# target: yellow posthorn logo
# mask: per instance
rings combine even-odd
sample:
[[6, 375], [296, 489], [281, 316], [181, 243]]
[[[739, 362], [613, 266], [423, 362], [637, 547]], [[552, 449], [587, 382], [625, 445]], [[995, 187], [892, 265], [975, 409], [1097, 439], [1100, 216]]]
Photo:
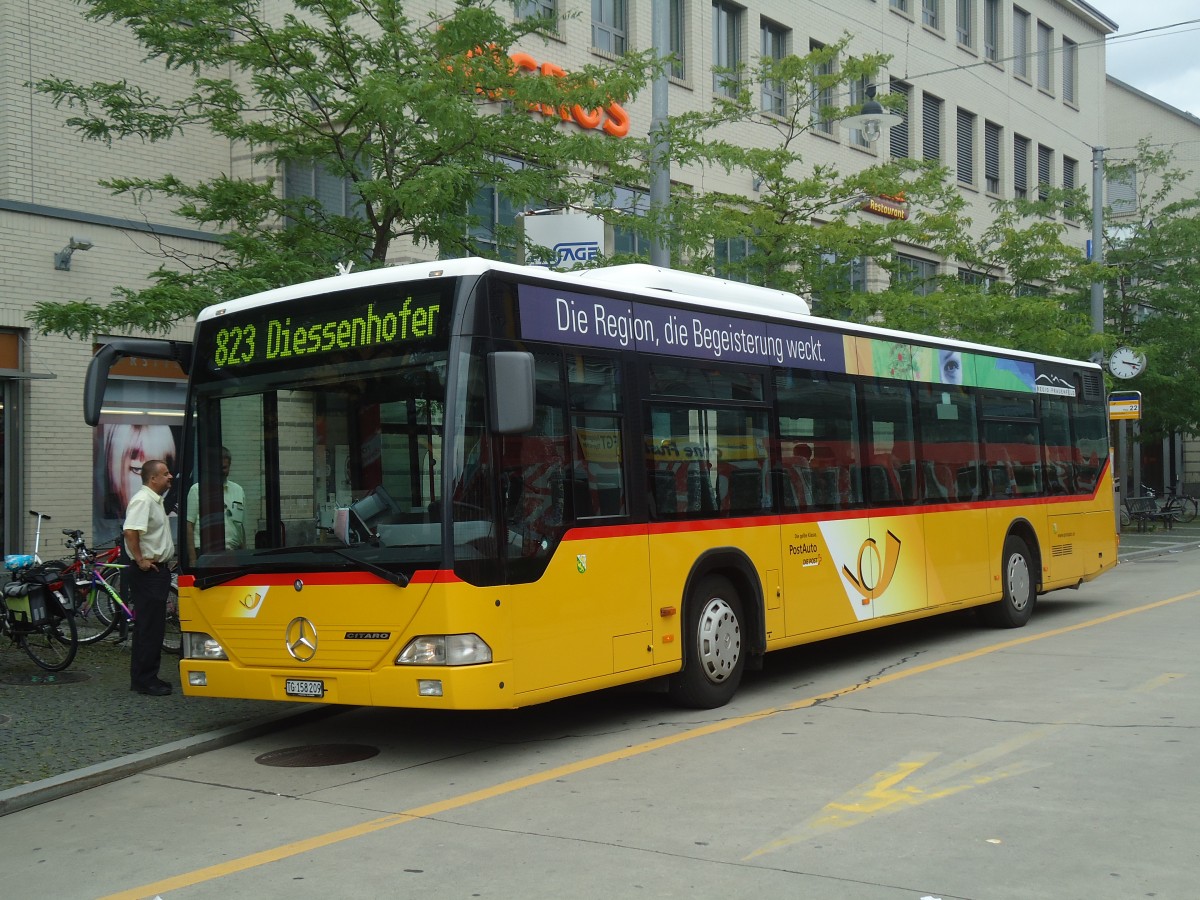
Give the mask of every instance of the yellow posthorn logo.
[[[842, 566], [844, 574], [862, 597], [865, 604], [881, 596], [888, 588], [896, 571], [901, 545], [900, 539], [889, 530], [886, 541], [886, 558], [882, 559], [875, 538], [868, 538], [860, 548], [857, 563], [858, 574], [857, 578], [846, 566]], [[877, 583], [871, 585], [869, 574], [883, 571]], [[869, 563], [866, 559], [868, 553], [872, 554]], [[867, 572], [864, 572], [864, 562], [867, 562]]]
[[251, 592], [240, 600], [241, 605], [248, 610], [253, 610], [258, 606], [262, 599], [262, 594], [257, 592]]

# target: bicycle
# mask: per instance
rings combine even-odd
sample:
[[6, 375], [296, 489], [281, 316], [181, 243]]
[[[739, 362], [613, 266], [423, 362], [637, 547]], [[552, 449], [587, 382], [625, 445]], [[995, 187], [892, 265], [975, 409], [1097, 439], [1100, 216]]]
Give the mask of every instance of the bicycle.
[[[121, 556], [119, 543], [113, 547], [102, 550], [87, 547], [82, 531], [64, 529], [66, 547], [74, 552], [74, 562], [64, 565], [63, 576], [78, 598], [75, 607], [81, 644], [91, 644], [102, 640], [119, 629], [118, 641], [123, 642], [128, 638], [131, 625], [136, 621], [136, 613], [123, 599], [110, 579], [127, 565], [115, 561]], [[179, 619], [177, 574], [173, 573], [167, 601], [167, 624], [163, 642], [163, 650], [174, 655], [181, 655], [182, 641]]]
[[62, 590], [63, 584], [60, 574], [53, 564], [42, 564], [38, 555], [42, 520], [49, 520], [50, 516], [30, 510], [38, 518], [34, 554], [14, 554], [5, 556], [5, 566], [14, 576], [0, 594], [0, 632], [6, 635], [17, 645], [42, 669], [53, 672], [65, 670], [75, 658], [78, 648], [78, 635], [70, 600]]
[[1185, 524], [1195, 520], [1198, 512], [1198, 504], [1196, 498], [1179, 493], [1179, 484], [1178, 480], [1165, 494], [1160, 505], [1160, 512], [1171, 516], [1175, 522]]

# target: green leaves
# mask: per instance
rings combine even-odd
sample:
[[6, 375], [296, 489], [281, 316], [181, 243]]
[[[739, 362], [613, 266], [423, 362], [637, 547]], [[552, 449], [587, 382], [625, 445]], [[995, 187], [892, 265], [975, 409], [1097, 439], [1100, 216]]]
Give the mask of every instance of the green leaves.
[[[469, 239], [469, 206], [480, 185], [503, 179], [506, 195], [514, 204], [571, 206], [590, 199], [591, 189], [573, 174], [628, 156], [603, 132], [584, 132], [533, 109], [594, 108], [629, 98], [645, 84], [652, 67], [647, 54], [631, 54], [610, 65], [553, 77], [519, 69], [508, 57], [513, 43], [540, 23], [508, 21], [507, 4], [489, 0], [458, 0], [437, 18], [410, 20], [400, 0], [296, 0], [294, 14], [268, 20], [255, 0], [85, 0], [90, 19], [130, 27], [147, 52], [146, 84], [155, 84], [154, 62], [187, 76], [191, 88], [175, 96], [130, 82], [83, 84], [57, 77], [35, 85], [68, 113], [67, 124], [86, 140], [185, 140], [197, 131], [231, 141], [234, 156], [254, 160], [234, 170], [193, 181], [177, 173], [149, 179], [130, 174], [106, 185], [135, 203], [149, 196], [170, 198], [179, 217], [220, 235], [220, 242], [207, 256], [162, 237], [155, 252], [162, 263], [146, 287], [126, 286], [111, 300], [38, 305], [30, 319], [39, 330], [81, 335], [128, 330], [163, 331], [217, 300], [333, 273], [335, 262], [354, 261], [359, 267], [384, 265], [395, 245], [434, 245], [452, 252], [481, 252]], [[316, 189], [284, 196], [287, 174], [317, 164], [321, 174]], [[502, 158], [521, 158], [531, 164], [514, 174]]]

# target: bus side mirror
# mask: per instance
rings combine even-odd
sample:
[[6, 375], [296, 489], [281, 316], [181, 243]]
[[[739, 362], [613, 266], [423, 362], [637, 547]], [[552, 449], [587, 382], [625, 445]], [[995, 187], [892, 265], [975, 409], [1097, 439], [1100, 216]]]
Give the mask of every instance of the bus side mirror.
[[492, 430], [499, 434], [510, 434], [526, 432], [533, 428], [535, 421], [534, 355], [525, 351], [502, 351], [490, 353], [488, 359], [489, 392]]

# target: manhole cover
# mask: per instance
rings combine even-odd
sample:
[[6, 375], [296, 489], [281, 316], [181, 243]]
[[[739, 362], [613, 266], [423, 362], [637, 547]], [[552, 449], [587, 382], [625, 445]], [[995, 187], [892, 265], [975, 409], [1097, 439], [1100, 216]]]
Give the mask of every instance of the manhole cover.
[[6, 675], [0, 678], [0, 682], [11, 685], [50, 685], [79, 683], [89, 680], [90, 676], [84, 673], [66, 671], [65, 672], [14, 673]]
[[260, 764], [277, 767], [316, 767], [338, 765], [356, 762], [372, 758], [380, 752], [378, 748], [366, 745], [346, 744], [325, 744], [281, 749], [261, 754], [254, 760]]

